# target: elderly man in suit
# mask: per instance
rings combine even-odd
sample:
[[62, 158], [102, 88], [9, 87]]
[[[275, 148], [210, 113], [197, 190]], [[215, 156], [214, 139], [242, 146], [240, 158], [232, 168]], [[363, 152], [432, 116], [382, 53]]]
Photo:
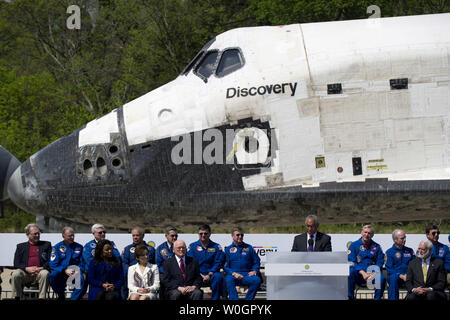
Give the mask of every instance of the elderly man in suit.
[[30, 224], [25, 227], [26, 234], [29, 240], [26, 242], [18, 244], [15, 252], [14, 261], [14, 267], [16, 270], [12, 273], [12, 277], [11, 281], [12, 285], [12, 292], [13, 298], [18, 299], [23, 298], [23, 287], [25, 284], [29, 284], [37, 282], [39, 286], [39, 299], [45, 299], [49, 283], [48, 277], [50, 268], [49, 263], [52, 248], [50, 242], [46, 241], [40, 241], [40, 230], [38, 226], [34, 224]]
[[305, 220], [305, 224], [307, 232], [296, 236], [294, 240], [291, 252], [298, 251], [303, 252], [332, 251], [331, 241], [331, 237], [318, 231], [319, 225], [319, 221], [317, 216], [313, 215], [308, 215]]
[[409, 263], [408, 267], [406, 283], [405, 284], [408, 291], [406, 298], [408, 300], [446, 300], [447, 298], [445, 292], [446, 278], [444, 264], [442, 260], [431, 256], [433, 248], [433, 243], [428, 240], [424, 240], [419, 243], [417, 257]]
[[164, 274], [163, 272], [162, 282], [165, 288], [165, 293], [168, 300], [180, 300], [184, 299], [193, 300], [201, 300], [203, 297], [203, 293], [200, 289], [202, 282], [202, 278], [200, 274], [199, 264], [197, 260], [186, 255], [186, 246], [185, 242], [181, 240], [174, 241], [174, 256], [169, 258], [164, 261], [163, 266]]

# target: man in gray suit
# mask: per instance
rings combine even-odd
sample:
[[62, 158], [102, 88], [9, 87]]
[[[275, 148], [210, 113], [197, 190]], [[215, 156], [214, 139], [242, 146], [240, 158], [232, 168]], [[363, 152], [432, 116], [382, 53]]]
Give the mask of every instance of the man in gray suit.
[[331, 251], [332, 251], [331, 241], [331, 237], [318, 231], [319, 225], [319, 221], [317, 216], [313, 215], [308, 215], [305, 220], [305, 224], [307, 232], [296, 236], [294, 240], [291, 252], [297, 251], [304, 252]]
[[443, 261], [440, 259], [431, 257], [431, 252], [433, 248], [433, 243], [427, 239], [419, 243], [417, 257], [408, 264], [407, 278], [405, 284], [408, 291], [406, 298], [408, 300], [446, 300], [447, 298], [445, 292], [446, 276]]

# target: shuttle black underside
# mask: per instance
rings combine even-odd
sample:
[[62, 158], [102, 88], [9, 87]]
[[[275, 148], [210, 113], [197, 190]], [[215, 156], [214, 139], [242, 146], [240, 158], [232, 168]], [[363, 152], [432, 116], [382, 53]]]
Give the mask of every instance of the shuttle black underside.
[[[389, 181], [385, 179], [368, 179], [364, 182], [323, 183], [318, 187], [276, 187], [264, 190], [245, 191], [241, 177], [261, 172], [264, 168], [237, 169], [235, 164], [185, 164], [175, 165], [171, 159], [171, 151], [178, 142], [169, 138], [129, 147], [123, 133], [113, 137], [110, 144], [78, 148], [78, 131], [60, 139], [41, 151], [22, 165], [22, 183], [26, 194], [30, 195], [19, 206], [36, 215], [87, 226], [96, 223], [102, 223], [111, 230], [126, 231], [137, 225], [153, 230], [161, 230], [168, 225], [174, 225], [183, 230], [191, 230], [206, 222], [213, 228], [225, 229], [239, 224], [247, 228], [265, 226], [289, 226], [302, 224], [304, 217], [309, 214], [317, 214], [322, 223], [352, 223], [400, 221], [450, 218], [450, 180], [402, 181]], [[87, 159], [92, 159], [94, 174], [89, 177], [85, 175], [83, 164]], [[100, 156], [103, 160], [108, 172], [100, 175], [94, 163]], [[257, 123], [262, 127], [268, 127], [266, 123]]]

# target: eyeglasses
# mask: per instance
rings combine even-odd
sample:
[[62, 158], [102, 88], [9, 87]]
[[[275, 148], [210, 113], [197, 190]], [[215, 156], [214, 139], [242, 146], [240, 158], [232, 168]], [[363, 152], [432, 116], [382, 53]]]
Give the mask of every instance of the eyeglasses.
[[242, 237], [245, 235], [243, 234], [235, 234], [236, 237]]
[[202, 235], [207, 235], [210, 233], [204, 232], [200, 232], [197, 234]]
[[440, 235], [440, 231], [436, 231], [431, 233], [433, 236], [438, 235]]

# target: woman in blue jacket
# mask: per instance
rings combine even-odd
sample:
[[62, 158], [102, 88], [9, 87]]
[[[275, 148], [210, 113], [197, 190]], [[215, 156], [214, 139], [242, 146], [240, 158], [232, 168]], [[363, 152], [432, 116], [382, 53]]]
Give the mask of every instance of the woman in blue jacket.
[[88, 272], [89, 291], [88, 300], [120, 300], [120, 289], [124, 282], [124, 277], [121, 262], [114, 256], [112, 243], [108, 240], [100, 240], [97, 245], [95, 251], [94, 259], [90, 262]]

